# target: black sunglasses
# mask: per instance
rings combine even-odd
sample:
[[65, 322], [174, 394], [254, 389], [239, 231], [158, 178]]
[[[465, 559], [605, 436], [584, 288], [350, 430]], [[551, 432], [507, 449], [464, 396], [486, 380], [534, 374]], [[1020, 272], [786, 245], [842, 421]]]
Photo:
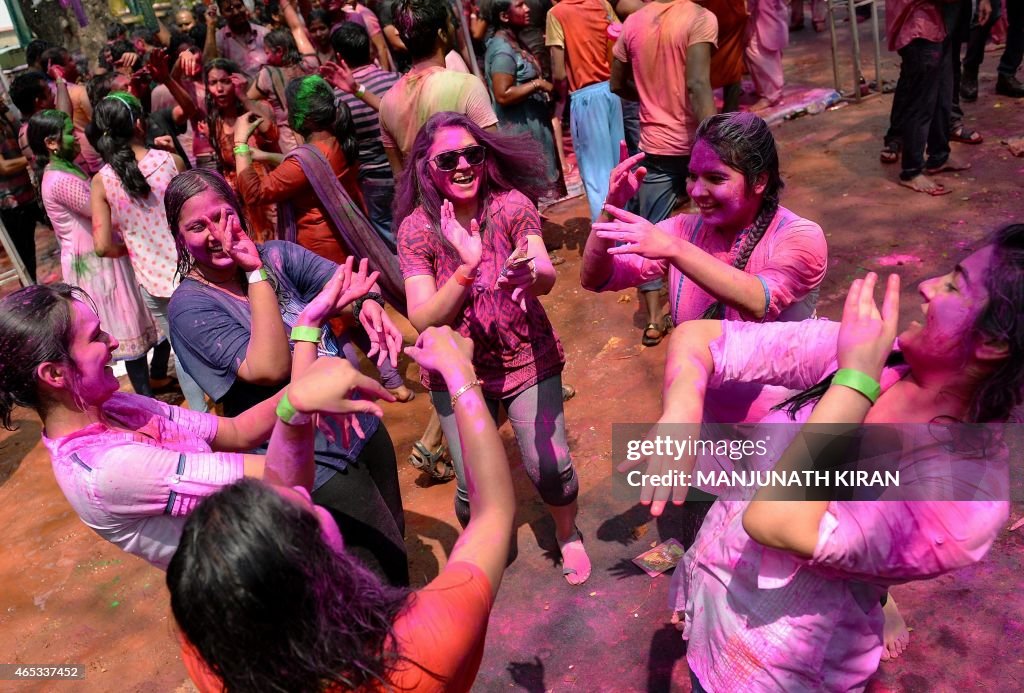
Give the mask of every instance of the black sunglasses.
[[458, 166], [461, 158], [465, 158], [467, 163], [471, 166], [478, 166], [482, 164], [486, 157], [486, 149], [481, 145], [477, 144], [460, 149], [448, 151], [437, 154], [432, 160], [438, 169], [438, 170], [446, 172], [454, 171]]

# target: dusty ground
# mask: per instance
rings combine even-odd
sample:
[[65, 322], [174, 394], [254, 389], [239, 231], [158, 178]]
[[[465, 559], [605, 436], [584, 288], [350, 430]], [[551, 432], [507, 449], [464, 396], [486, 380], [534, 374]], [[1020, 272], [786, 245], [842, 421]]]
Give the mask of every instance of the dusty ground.
[[[682, 643], [665, 622], [667, 577], [649, 579], [627, 561], [658, 540], [692, 533], [700, 509], [686, 507], [653, 524], [644, 510], [609, 493], [611, 424], [654, 420], [659, 410], [659, 387], [666, 346], [642, 350], [635, 293], [593, 295], [579, 288], [579, 253], [588, 228], [581, 199], [554, 208], [550, 230], [565, 242], [558, 286], [544, 302], [566, 348], [566, 377], [580, 392], [566, 407], [572, 450], [582, 482], [580, 524], [596, 567], [592, 579], [582, 588], [569, 588], [553, 563], [553, 527], [524, 475], [517, 471], [519, 558], [508, 571], [494, 612], [478, 690], [689, 690]], [[0, 442], [0, 525], [5, 528], [0, 561], [0, 663], [86, 665], [86, 681], [39, 684], [0, 683], [0, 690], [190, 690], [171, 631], [163, 574], [98, 539], [77, 520], [53, 480], [34, 416], [22, 411], [19, 431]], [[978, 103], [968, 106], [968, 124], [986, 135], [981, 146], [954, 145], [954, 154], [974, 163], [971, 173], [946, 179], [956, 192], [940, 199], [912, 193], [895, 185], [896, 171], [877, 162], [881, 135], [886, 125], [891, 96], [872, 97], [860, 104], [776, 126], [787, 187], [783, 204], [822, 224], [830, 240], [830, 264], [818, 311], [836, 319], [849, 279], [901, 254], [905, 316], [919, 310], [913, 288], [920, 279], [942, 272], [995, 225], [1021, 220], [1022, 161], [1010, 158], [999, 140], [1024, 132], [1024, 104], [992, 95], [997, 54], [987, 54]], [[969, 570], [892, 590], [913, 630], [911, 648], [898, 661], [881, 666], [871, 691], [1021, 690], [1024, 667], [1024, 607], [1020, 598], [1024, 536], [1005, 530], [984, 562]], [[416, 472], [402, 462], [401, 471], [414, 580], [419, 585], [433, 577], [458, 534], [451, 506], [452, 485], [425, 487]], [[786, 63], [791, 84], [815, 86], [832, 84], [827, 34], [796, 33]], [[386, 407], [386, 421], [403, 460], [426, 418], [426, 396], [407, 404]], [[886, 55], [884, 78], [895, 80], [895, 62]], [[1014, 504], [1012, 520], [1024, 515], [1024, 504]]]

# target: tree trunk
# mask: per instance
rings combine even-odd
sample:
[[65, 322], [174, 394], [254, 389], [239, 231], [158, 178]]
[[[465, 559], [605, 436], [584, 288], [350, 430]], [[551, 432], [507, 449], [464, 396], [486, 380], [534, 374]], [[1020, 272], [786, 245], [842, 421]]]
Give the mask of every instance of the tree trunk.
[[66, 13], [57, 0], [40, 0], [35, 4], [30, 0], [17, 0], [27, 24], [35, 36], [56, 45], [68, 46], [75, 33], [71, 27], [72, 22], [77, 25], [70, 13]]

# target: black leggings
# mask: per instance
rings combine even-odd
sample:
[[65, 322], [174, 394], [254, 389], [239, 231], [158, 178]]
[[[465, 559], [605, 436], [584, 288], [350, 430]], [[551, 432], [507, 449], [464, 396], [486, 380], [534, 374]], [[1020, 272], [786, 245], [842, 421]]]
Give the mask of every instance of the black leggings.
[[355, 462], [349, 463], [344, 471], [337, 472], [322, 486], [312, 494], [313, 501], [330, 512], [339, 526], [348, 552], [356, 556], [368, 567], [396, 586], [406, 586], [410, 583], [404, 536], [404, 519], [394, 446], [385, 426], [381, 423], [376, 431], [369, 439]]
[[0, 216], [19, 256], [25, 266], [27, 273], [33, 282], [37, 282], [36, 237], [36, 223], [42, 219], [41, 211], [36, 201], [31, 203], [8, 209], [0, 210]]

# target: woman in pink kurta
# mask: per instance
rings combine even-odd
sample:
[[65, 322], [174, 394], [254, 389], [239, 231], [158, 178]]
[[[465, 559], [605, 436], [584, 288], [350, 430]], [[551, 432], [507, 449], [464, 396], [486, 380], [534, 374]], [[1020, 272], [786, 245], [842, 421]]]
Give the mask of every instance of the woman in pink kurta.
[[[1009, 515], [1006, 449], [994, 428], [983, 435], [958, 423], [1003, 423], [1022, 399], [1024, 335], [1021, 302], [1024, 288], [1024, 223], [1007, 227], [947, 275], [922, 282], [924, 323], [913, 322], [895, 341], [900, 281], [890, 277], [881, 313], [874, 302], [875, 274], [853, 283], [841, 324], [824, 321], [771, 324], [700, 321], [681, 326], [668, 366], [665, 421], [700, 421], [703, 393], [731, 381], [771, 383], [804, 391], [764, 422], [899, 424], [896, 451], [872, 460], [875, 468], [902, 472], [901, 483], [863, 500], [866, 489], [854, 489], [855, 500], [787, 500], [764, 488], [727, 488], [712, 508], [673, 579], [673, 607], [684, 611], [688, 662], [698, 690], [863, 690], [883, 654], [883, 596], [890, 585], [931, 578], [981, 560]], [[780, 455], [793, 435], [773, 436], [768, 454], [748, 461], [752, 469], [789, 469], [812, 436]], [[877, 392], [836, 375], [837, 366], [876, 383]], [[719, 460], [699, 460], [697, 469], [714, 469]], [[797, 427], [774, 427], [771, 434], [789, 429], [796, 435]], [[682, 471], [693, 471], [693, 460], [681, 464]]]
[[87, 175], [74, 163], [79, 147], [71, 119], [60, 111], [48, 110], [36, 113], [28, 123], [28, 136], [39, 163], [45, 164], [40, 187], [45, 209], [54, 229], [60, 247], [63, 282], [80, 287], [90, 297], [103, 323], [120, 344], [114, 352], [114, 360], [125, 360], [129, 376], [137, 390], [147, 391], [149, 387], [146, 354], [157, 342], [156, 326], [140, 295], [137, 280], [127, 257], [103, 258], [96, 254], [90, 227], [90, 187]]
[[[765, 120], [747, 112], [715, 115], [700, 124], [692, 151], [687, 191], [700, 211], [699, 215], [680, 214], [655, 225], [622, 209], [638, 189], [646, 169], [630, 170], [644, 158], [642, 153], [623, 161], [612, 173], [607, 207], [586, 244], [581, 278], [584, 287], [596, 291], [620, 290], [641, 285], [667, 272], [672, 325], [703, 317], [758, 321], [801, 320], [814, 316], [819, 287], [827, 268], [827, 245], [820, 226], [779, 205], [782, 183], [774, 138]], [[709, 407], [708, 419], [720, 422], [757, 421], [768, 412], [761, 400], [778, 402], [780, 391], [761, 393], [762, 386], [745, 384], [733, 388]]]

